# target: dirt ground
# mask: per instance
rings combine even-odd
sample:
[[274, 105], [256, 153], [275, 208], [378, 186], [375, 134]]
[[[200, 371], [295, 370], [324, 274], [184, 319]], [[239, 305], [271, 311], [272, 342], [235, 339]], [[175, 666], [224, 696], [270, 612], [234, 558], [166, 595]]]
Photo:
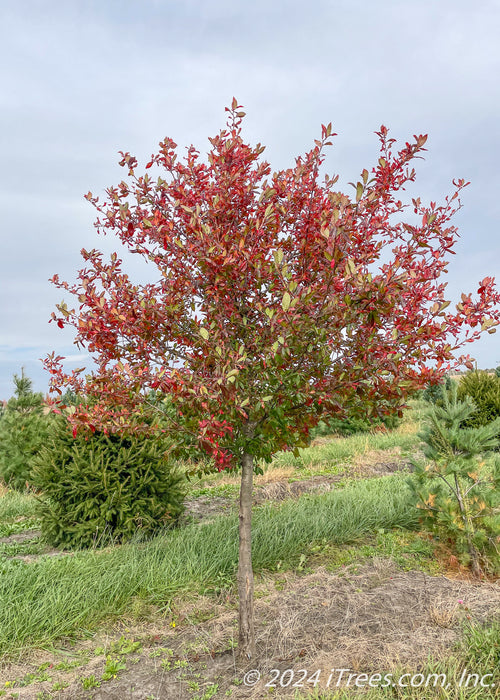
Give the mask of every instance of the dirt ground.
[[[352, 566], [334, 574], [322, 568], [307, 576], [285, 573], [262, 578], [257, 582], [255, 611], [258, 655], [245, 669], [237, 666], [234, 650], [237, 637], [236, 599], [233, 594], [221, 595], [219, 600], [203, 597], [184, 602], [175, 613], [175, 627], [159, 618], [128, 626], [125, 622], [92, 639], [68, 646], [57, 653], [38, 652], [30, 663], [12, 664], [2, 669], [0, 687], [35, 670], [45, 663], [47, 680], [12, 688], [13, 694], [4, 697], [32, 700], [44, 698], [110, 700], [187, 700], [230, 697], [236, 700], [247, 698], [293, 698], [299, 689], [304, 694], [312, 688], [307, 682], [292, 688], [271, 688], [265, 685], [279, 678], [285, 683], [293, 676], [295, 684], [319, 671], [317, 689], [325, 686], [333, 669], [349, 669], [356, 673], [388, 673], [399, 667], [418, 671], [430, 655], [438, 657], [446, 653], [458, 638], [460, 625], [466, 619], [482, 623], [500, 618], [500, 584], [434, 577], [421, 572], [403, 572], [389, 559], [374, 559], [358, 570]], [[102, 680], [106, 662], [106, 652], [124, 666], [113, 679]], [[55, 669], [61, 661], [83, 661], [81, 666], [68, 670]], [[124, 654], [123, 640], [140, 642], [140, 649]], [[84, 690], [84, 680], [93, 677], [101, 686]], [[56, 685], [69, 684], [65, 689], [47, 694]], [[262, 679], [250, 686], [244, 683], [257, 678], [256, 670]]]

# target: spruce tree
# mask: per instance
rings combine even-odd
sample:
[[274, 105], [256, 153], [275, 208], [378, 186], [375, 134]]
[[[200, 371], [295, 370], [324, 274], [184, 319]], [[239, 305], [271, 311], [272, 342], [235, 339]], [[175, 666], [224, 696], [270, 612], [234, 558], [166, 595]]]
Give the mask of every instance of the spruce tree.
[[92, 434], [79, 434], [73, 437], [70, 426], [63, 415], [54, 420], [47, 443], [33, 462], [34, 485], [40, 490], [39, 511], [43, 536], [50, 544], [67, 548], [81, 548], [106, 545], [112, 542], [125, 542], [137, 534], [149, 536], [166, 526], [175, 523], [184, 510], [185, 478], [168, 457], [169, 442], [141, 435], [123, 436], [96, 431]]
[[31, 483], [31, 460], [40, 450], [47, 438], [50, 421], [50, 417], [43, 412], [44, 402], [42, 393], [33, 391], [33, 384], [31, 379], [26, 376], [23, 368], [20, 375], [14, 374], [13, 380], [15, 389], [14, 395], [8, 402], [0, 417], [0, 480], [13, 488], [22, 490]]

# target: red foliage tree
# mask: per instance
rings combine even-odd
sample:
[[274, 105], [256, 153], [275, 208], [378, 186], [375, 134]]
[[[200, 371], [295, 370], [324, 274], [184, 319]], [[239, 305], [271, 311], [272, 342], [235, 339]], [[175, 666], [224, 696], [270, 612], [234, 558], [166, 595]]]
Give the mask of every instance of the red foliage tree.
[[128, 170], [128, 180], [108, 190], [104, 203], [90, 193], [86, 197], [99, 211], [98, 230], [115, 233], [125, 247], [158, 268], [156, 283], [133, 284], [115, 253], [107, 262], [99, 251], [81, 251], [86, 263], [73, 286], [54, 277], [52, 282], [78, 298], [79, 308], [70, 310], [63, 302], [52, 316], [59, 326], [75, 326], [77, 346], [86, 348], [95, 358], [95, 371], [64, 373], [60, 357], [49, 356], [45, 363], [52, 375], [52, 388], [60, 393], [65, 387], [93, 399], [91, 405], [79, 404], [71, 417], [75, 429], [83, 425], [121, 431], [140, 429], [140, 407], [151, 402], [151, 390], [171, 397], [178, 415], [169, 422], [176, 441], [188, 440], [212, 454], [217, 469], [241, 467], [239, 585], [240, 613], [239, 651], [247, 659], [255, 654], [253, 627], [253, 579], [251, 561], [251, 506], [253, 470], [277, 451], [301, 447], [322, 413], [340, 416], [360, 410], [378, 415], [402, 408], [409, 394], [431, 381], [437, 381], [455, 361], [456, 350], [500, 322], [499, 297], [489, 276], [480, 283], [476, 299], [465, 293], [454, 311], [447, 310], [443, 275], [458, 234], [450, 219], [460, 206], [458, 196], [466, 182], [454, 182], [455, 192], [440, 205], [415, 199], [405, 205], [399, 196], [416, 176], [411, 163], [424, 149], [426, 136], [417, 136], [397, 152], [385, 126], [379, 132], [381, 155], [372, 171], [364, 170], [351, 198], [335, 188], [338, 177], [320, 179], [325, 145], [330, 145], [331, 125], [323, 126], [321, 140], [291, 168], [271, 174], [270, 164], [260, 159], [264, 147], [247, 145], [241, 136], [242, 111], [234, 99], [226, 128], [212, 140], [206, 163], [192, 145], [183, 161], [177, 158], [175, 142], [167, 138], [146, 166], [146, 175], [136, 175], [137, 160], [125, 152], [120, 164]]

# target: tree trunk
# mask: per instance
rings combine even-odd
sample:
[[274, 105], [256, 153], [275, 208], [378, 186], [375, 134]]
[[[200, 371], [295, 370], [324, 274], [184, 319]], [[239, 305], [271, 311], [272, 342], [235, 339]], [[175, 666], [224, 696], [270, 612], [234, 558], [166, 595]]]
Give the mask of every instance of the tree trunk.
[[474, 576], [479, 579], [482, 578], [483, 572], [480, 563], [480, 558], [479, 553], [472, 541], [471, 534], [473, 531], [473, 524], [467, 512], [466, 506], [462, 495], [460, 483], [457, 475], [455, 472], [455, 483], [456, 493], [464, 525], [464, 530], [467, 541], [469, 555], [471, 559], [471, 564]]
[[251, 528], [252, 506], [253, 476], [253, 456], [244, 452], [242, 456], [242, 470], [240, 490], [239, 513], [239, 554], [238, 577], [239, 613], [239, 628], [238, 659], [242, 662], [248, 662], [256, 654], [255, 643], [253, 606], [254, 586], [251, 552]]

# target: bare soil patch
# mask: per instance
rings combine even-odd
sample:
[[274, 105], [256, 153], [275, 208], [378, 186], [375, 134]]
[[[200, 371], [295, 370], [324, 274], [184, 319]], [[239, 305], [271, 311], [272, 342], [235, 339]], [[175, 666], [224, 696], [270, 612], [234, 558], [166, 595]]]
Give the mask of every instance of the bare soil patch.
[[[12, 689], [20, 700], [34, 700], [41, 691], [48, 692], [58, 680], [71, 685], [51, 696], [62, 699], [131, 700], [185, 700], [202, 697], [208, 691], [221, 698], [230, 690], [234, 699], [275, 697], [292, 699], [297, 689], [279, 687], [271, 692], [264, 685], [273, 679], [271, 669], [292, 670], [299, 679], [299, 669], [307, 669], [311, 674], [320, 668], [320, 685], [325, 683], [332, 668], [349, 668], [359, 673], [386, 673], [402, 666], [408, 671], [418, 671], [431, 655], [437, 658], [447, 654], [459, 637], [461, 624], [468, 620], [481, 623], [500, 618], [500, 585], [436, 577], [420, 572], [401, 572], [390, 559], [373, 559], [358, 570], [352, 566], [334, 574], [323, 568], [306, 575], [287, 573], [260, 578], [257, 584], [255, 609], [258, 656], [246, 669], [238, 668], [234, 653], [237, 631], [236, 599], [230, 590], [216, 598], [202, 597], [180, 604], [172, 619], [153, 618], [141, 624], [122, 623], [91, 640], [65, 650], [63, 656], [39, 652], [30, 664], [12, 664], [1, 671], [2, 684], [24, 676], [45, 661], [54, 664], [48, 670], [51, 679]], [[142, 649], [128, 655], [110, 654], [127, 665], [116, 677], [91, 690], [83, 690], [82, 678], [102, 679], [106, 656], [93, 656], [88, 653], [97, 646], [114, 643], [122, 636], [141, 641]], [[76, 669], [57, 672], [54, 668], [61, 659], [81, 659], [86, 651], [88, 662]], [[262, 679], [251, 688], [241, 682], [247, 668], [259, 669]]]
[[41, 531], [37, 529], [27, 529], [29, 530], [24, 530], [18, 533], [15, 533], [5, 537], [0, 537], [0, 544], [18, 544], [33, 540], [39, 538], [41, 534]]

